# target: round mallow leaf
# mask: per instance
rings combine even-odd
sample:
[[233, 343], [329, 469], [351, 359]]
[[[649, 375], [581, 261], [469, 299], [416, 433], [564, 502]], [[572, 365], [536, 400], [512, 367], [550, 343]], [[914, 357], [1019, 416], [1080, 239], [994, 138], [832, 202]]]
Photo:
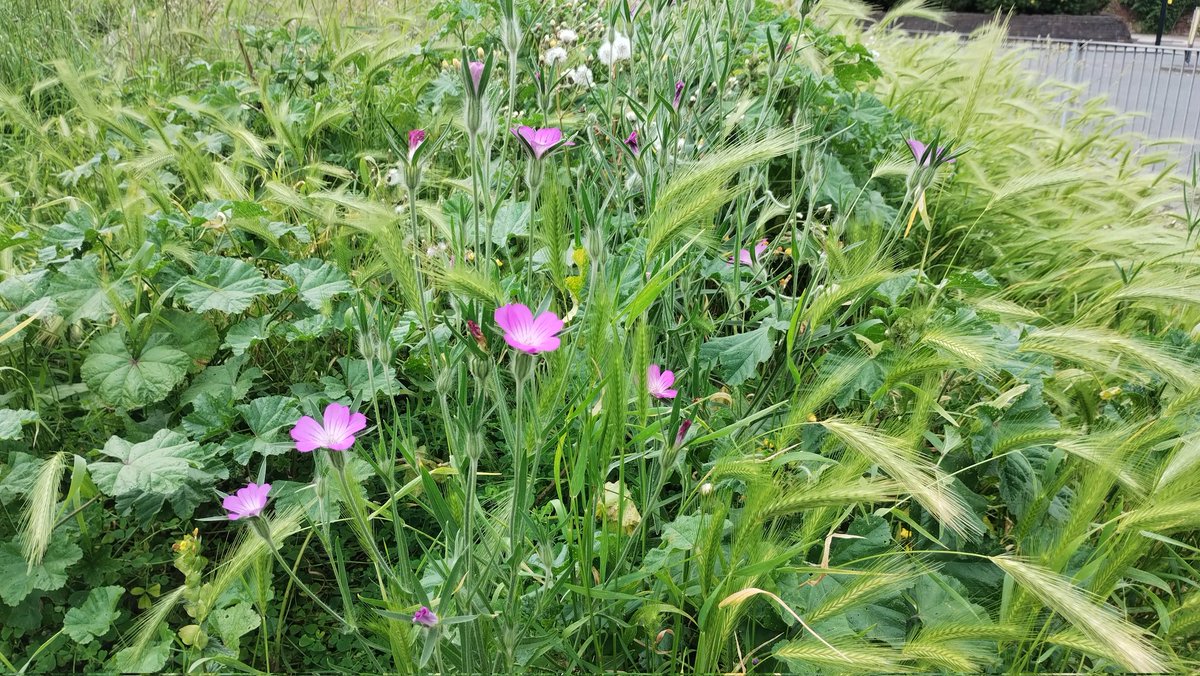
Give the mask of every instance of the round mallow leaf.
[[185, 378], [193, 360], [184, 350], [161, 344], [148, 347], [135, 356], [127, 346], [124, 329], [116, 329], [93, 341], [81, 369], [83, 378], [89, 389], [107, 403], [119, 408], [135, 409], [164, 400]]

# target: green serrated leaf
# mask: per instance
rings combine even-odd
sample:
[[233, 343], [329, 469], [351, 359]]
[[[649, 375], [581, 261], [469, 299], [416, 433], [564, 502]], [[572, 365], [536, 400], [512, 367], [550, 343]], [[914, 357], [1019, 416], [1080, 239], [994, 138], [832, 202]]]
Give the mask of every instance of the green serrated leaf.
[[493, 242], [499, 246], [504, 246], [510, 236], [524, 236], [528, 234], [529, 228], [529, 202], [519, 202], [515, 203], [507, 202], [498, 208], [496, 214], [492, 231]]
[[79, 644], [86, 644], [105, 635], [121, 614], [115, 607], [126, 590], [121, 586], [106, 586], [92, 589], [83, 605], [68, 611], [65, 616], [63, 630], [67, 634]]
[[0, 599], [10, 606], [19, 603], [35, 590], [52, 591], [61, 588], [67, 581], [66, 569], [78, 561], [82, 556], [82, 549], [68, 538], [56, 538], [51, 541], [40, 564], [30, 568], [22, 553], [20, 542], [15, 540], [0, 544]]
[[107, 495], [118, 496], [135, 493], [168, 496], [189, 485], [211, 484], [215, 477], [200, 468], [204, 459], [199, 444], [174, 431], [161, 429], [149, 440], [135, 444], [115, 436], [111, 437], [100, 452], [116, 461], [99, 461], [88, 464], [96, 486]]
[[111, 318], [115, 310], [113, 300], [123, 304], [131, 302], [134, 296], [133, 288], [128, 282], [105, 279], [101, 277], [98, 257], [89, 255], [79, 259], [68, 261], [52, 274], [47, 287], [47, 296], [54, 300], [65, 319], [70, 323], [82, 320], [105, 322]]
[[241, 260], [226, 257], [202, 255], [197, 257], [196, 272], [179, 283], [177, 290], [184, 303], [197, 312], [213, 310], [228, 314], [235, 314], [246, 310], [258, 296], [275, 294], [285, 288], [284, 283], [278, 280], [268, 279], [255, 267]]
[[182, 382], [193, 363], [192, 358], [182, 350], [164, 345], [150, 346], [135, 357], [125, 343], [125, 332], [121, 329], [116, 329], [94, 340], [81, 367], [82, 376], [89, 389], [112, 406], [134, 409], [163, 400]]
[[320, 310], [324, 303], [340, 294], [353, 292], [354, 288], [349, 279], [340, 269], [330, 263], [314, 259], [305, 259], [284, 267], [283, 271], [295, 284], [298, 295], [303, 302], [314, 310]]
[[246, 319], [232, 326], [226, 334], [222, 347], [230, 349], [235, 356], [240, 356], [250, 349], [255, 343], [265, 340], [270, 336], [269, 324], [271, 318], [263, 316]]
[[22, 435], [22, 426], [40, 420], [37, 412], [24, 409], [0, 409], [0, 440], [11, 440], [20, 439]]
[[0, 482], [0, 504], [7, 504], [17, 498], [25, 495], [31, 490], [42, 465], [42, 461], [31, 455], [17, 451], [13, 451], [9, 455], [3, 478]]
[[261, 623], [261, 618], [253, 609], [251, 603], [244, 602], [213, 612], [211, 618], [223, 643], [234, 653], [238, 652], [241, 637], [259, 627]]
[[272, 437], [281, 427], [295, 424], [301, 414], [295, 398], [280, 396], [269, 396], [255, 399], [250, 402], [236, 407], [256, 436], [264, 438]]
[[726, 384], [733, 386], [739, 385], [756, 374], [757, 367], [772, 356], [774, 346], [769, 327], [761, 326], [756, 329], [745, 333], [711, 339], [700, 347], [699, 355], [702, 362], [714, 365]]
[[254, 367], [242, 370], [247, 357], [239, 356], [217, 365], [211, 365], [195, 376], [188, 388], [181, 394], [180, 401], [183, 405], [194, 404], [203, 395], [212, 395], [219, 399], [226, 399], [233, 402], [241, 401], [263, 374], [262, 369]]
[[148, 347], [163, 345], [177, 349], [187, 354], [193, 360], [193, 371], [204, 367], [216, 352], [220, 341], [215, 328], [200, 315], [169, 309], [163, 311], [160, 316], [161, 327], [157, 327], [147, 342]]

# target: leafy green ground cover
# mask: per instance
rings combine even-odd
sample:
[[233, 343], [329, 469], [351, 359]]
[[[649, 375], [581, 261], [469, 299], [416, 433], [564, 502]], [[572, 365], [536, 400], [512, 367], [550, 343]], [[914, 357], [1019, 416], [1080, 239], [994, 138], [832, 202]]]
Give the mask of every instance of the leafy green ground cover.
[[[0, 112], [0, 654], [11, 671], [663, 672], [1158, 671], [1195, 669], [1199, 624], [1200, 388], [1193, 186], [1118, 134], [1115, 114], [1023, 71], [995, 28], [971, 39], [913, 38], [861, 22], [867, 7], [837, 0], [787, 9], [769, 2], [444, 4], [393, 15], [379, 5], [225, 6], [223, 12], [117, 14], [99, 1], [6, 27]], [[40, 59], [20, 59], [37, 21], [48, 22]]]

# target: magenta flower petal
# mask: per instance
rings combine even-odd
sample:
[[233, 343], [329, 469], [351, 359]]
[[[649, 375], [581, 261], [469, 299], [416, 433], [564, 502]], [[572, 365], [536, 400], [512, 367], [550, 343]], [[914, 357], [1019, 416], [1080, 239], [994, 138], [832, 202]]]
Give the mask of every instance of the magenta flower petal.
[[533, 320], [533, 328], [538, 335], [553, 336], [560, 332], [564, 326], [563, 321], [553, 313], [549, 312], [543, 312], [537, 318]]
[[533, 143], [538, 146], [550, 147], [562, 140], [562, 133], [560, 129], [556, 128], [546, 128], [537, 130], [534, 134]]
[[658, 364], [650, 364], [647, 369], [646, 386], [649, 393], [656, 398], [661, 399], [673, 399], [678, 395], [678, 391], [671, 388], [675, 381], [675, 375], [673, 371], [663, 371]]
[[271, 488], [270, 484], [258, 485], [250, 482], [246, 487], [240, 489], [235, 493], [224, 498], [222, 505], [227, 512], [230, 520], [234, 520], [258, 516], [266, 506], [269, 492]]
[[428, 607], [422, 606], [413, 616], [412, 621], [417, 624], [431, 628], [437, 625], [439, 620], [438, 618]]
[[511, 130], [513, 134], [517, 135], [522, 141], [527, 150], [535, 159], [539, 160], [559, 146], [571, 146], [575, 143], [568, 141], [564, 142], [561, 129], [555, 128], [536, 129], [522, 125]]
[[532, 323], [533, 319], [532, 314], [529, 308], [523, 304], [507, 304], [496, 309], [494, 317], [496, 322], [501, 328], [507, 332], [516, 331], [518, 327], [522, 327]]
[[350, 408], [335, 402], [328, 405], [324, 411], [322, 423], [318, 424], [313, 418], [306, 416], [299, 419], [290, 433], [296, 444], [297, 450], [301, 452], [309, 452], [318, 448], [340, 451], [348, 450], [355, 442], [355, 435], [367, 426], [367, 417], [361, 413], [351, 412]]
[[562, 330], [563, 322], [552, 312], [543, 312], [535, 319], [527, 306], [517, 303], [499, 307], [495, 312], [496, 323], [504, 330], [504, 339], [514, 349], [531, 354], [552, 351], [558, 348], [561, 342], [556, 334]]
[[474, 94], [478, 95], [482, 75], [484, 68], [484, 63], [477, 61], [470, 61], [468, 66], [472, 82]]
[[[907, 139], [907, 143], [917, 162], [921, 162], [927, 148], [925, 144], [918, 140], [914, 139]], [[928, 164], [927, 160], [924, 164]]]
[[[763, 255], [767, 250], [769, 246], [768, 240], [762, 238], [755, 246], [753, 256], [749, 249], [741, 249], [738, 256], [738, 260], [742, 265], [749, 266], [753, 265], [756, 259], [761, 260]], [[731, 264], [734, 261], [731, 255], [728, 260]]]
[[301, 452], [310, 452], [321, 447], [324, 436], [324, 430], [316, 420], [308, 416], [302, 416], [290, 432], [290, 436], [296, 441], [296, 449]]

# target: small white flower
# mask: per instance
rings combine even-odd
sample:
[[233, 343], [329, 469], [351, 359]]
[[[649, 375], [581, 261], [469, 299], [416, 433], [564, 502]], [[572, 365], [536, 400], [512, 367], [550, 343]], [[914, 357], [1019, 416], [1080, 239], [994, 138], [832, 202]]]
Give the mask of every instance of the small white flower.
[[566, 73], [567, 78], [573, 85], [581, 87], [590, 87], [594, 84], [593, 73], [587, 66], [581, 64], [575, 68], [569, 69]]
[[704, 482], [700, 487], [700, 491], [701, 495], [706, 496], [710, 495], [713, 492], [714, 488], [713, 484], [709, 482]]
[[615, 60], [628, 60], [631, 56], [631, 43], [629, 39], [621, 33], [617, 33], [613, 41], [613, 55]]
[[573, 44], [578, 39], [578, 35], [575, 31], [568, 28], [562, 28], [556, 33], [559, 40], [566, 44]]
[[553, 47], [542, 54], [542, 61], [549, 66], [564, 62], [567, 60], [568, 55], [565, 49], [561, 47]]
[[636, 114], [633, 110], [628, 110], [625, 114], [626, 120], [630, 122], [636, 122], [638, 118]]
[[621, 33], [617, 33], [611, 42], [606, 40], [600, 47], [597, 52], [599, 60], [605, 65], [611, 65], [617, 62], [630, 59], [631, 55], [631, 45], [629, 39]]
[[389, 169], [385, 177], [385, 181], [387, 185], [392, 186], [398, 185], [402, 182], [403, 178], [401, 171], [397, 168], [394, 167]]

